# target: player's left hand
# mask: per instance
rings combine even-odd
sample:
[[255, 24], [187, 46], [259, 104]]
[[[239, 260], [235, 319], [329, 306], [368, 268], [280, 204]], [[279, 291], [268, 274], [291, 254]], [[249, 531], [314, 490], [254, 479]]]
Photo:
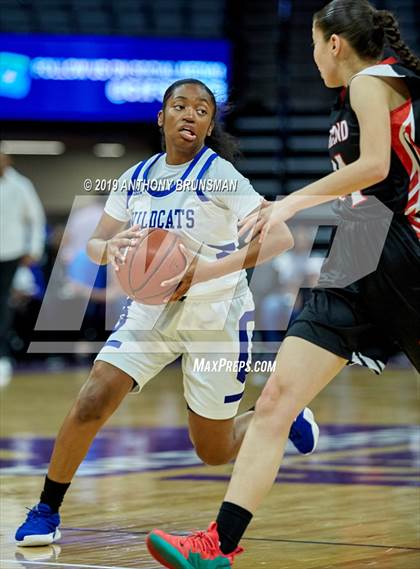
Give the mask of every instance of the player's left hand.
[[259, 242], [261, 244], [274, 225], [285, 222], [293, 216], [294, 212], [290, 206], [286, 199], [276, 202], [275, 202], [259, 210], [258, 212], [252, 213], [239, 222], [240, 229], [238, 233], [239, 237], [247, 234], [244, 240], [248, 244], [255, 236], [259, 234]]
[[179, 283], [177, 288], [171, 296], [164, 299], [164, 302], [172, 301], [176, 301], [182, 298], [190, 288], [193, 283], [195, 273], [199, 258], [199, 255], [189, 250], [182, 244], [180, 244], [179, 248], [186, 260], [186, 265], [184, 270], [176, 276], [161, 283], [161, 287], [170, 287]]

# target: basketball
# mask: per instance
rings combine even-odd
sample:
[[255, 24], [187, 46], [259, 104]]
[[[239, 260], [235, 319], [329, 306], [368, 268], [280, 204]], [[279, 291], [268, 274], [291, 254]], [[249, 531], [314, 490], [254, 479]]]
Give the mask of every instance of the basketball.
[[178, 236], [171, 232], [161, 229], [152, 229], [133, 247], [128, 248], [124, 264], [121, 264], [117, 273], [120, 284], [125, 293], [131, 298], [143, 304], [152, 305], [162, 304], [164, 300], [176, 290], [178, 284], [166, 287], [161, 287], [161, 282], [172, 278], [183, 271], [186, 266], [186, 260], [179, 248], [181, 241]]

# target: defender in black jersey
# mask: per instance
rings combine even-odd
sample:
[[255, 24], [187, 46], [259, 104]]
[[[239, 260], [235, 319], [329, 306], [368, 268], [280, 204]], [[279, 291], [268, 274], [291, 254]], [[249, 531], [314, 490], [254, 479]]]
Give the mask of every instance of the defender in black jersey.
[[[415, 73], [392, 57], [364, 69], [352, 78], [349, 84], [340, 94], [332, 112], [329, 150], [333, 168], [337, 170], [356, 161], [360, 155], [360, 127], [350, 100], [351, 84], [357, 76], [366, 76], [398, 79], [407, 85], [411, 97], [390, 112], [391, 154], [389, 173], [385, 179], [365, 189], [338, 200], [334, 207], [342, 227], [340, 239], [333, 256], [324, 263], [318, 287], [314, 289], [312, 297], [287, 332], [287, 336], [301, 337], [350, 361], [365, 366], [381, 374], [390, 355], [399, 348], [404, 351], [415, 367], [420, 371], [420, 182], [419, 177], [420, 77]], [[355, 270], [362, 257], [367, 255], [369, 246], [379, 236], [384, 236], [384, 243], [378, 243], [382, 250], [376, 270], [345, 287], [335, 287], [338, 274]]]
[[[383, 371], [390, 356], [399, 350], [403, 350], [416, 369], [420, 371], [420, 106], [420, 72], [391, 57], [363, 68], [348, 78], [348, 83], [341, 91], [332, 110], [329, 149], [333, 170], [342, 172], [361, 160], [361, 132], [359, 120], [351, 102], [351, 96], [355, 83], [368, 78], [384, 83], [378, 87], [390, 91], [391, 106], [386, 112], [389, 128], [389, 158], [386, 175], [380, 176], [373, 184], [369, 184], [368, 167], [366, 180], [360, 179], [360, 189], [343, 196], [343, 187], [337, 177], [336, 187], [323, 195], [323, 179], [295, 193], [262, 214], [266, 222], [265, 228], [261, 216], [256, 228], [267, 234], [271, 217], [287, 219], [302, 209], [335, 199], [334, 208], [338, 219], [339, 239], [336, 231], [328, 259], [323, 265], [318, 285], [313, 291], [312, 296], [288, 330], [286, 336], [304, 339], [352, 363], [364, 366], [379, 374]], [[253, 215], [244, 223], [243, 232], [249, 229], [256, 223]], [[370, 144], [382, 144], [379, 131]], [[369, 97], [369, 89], [376, 85], [370, 80], [363, 95]]]
[[[277, 357], [276, 368], [264, 388], [235, 463], [231, 481], [217, 519], [206, 531], [190, 536], [173, 536], [155, 529], [148, 537], [149, 550], [155, 558], [169, 567], [209, 568], [217, 565], [231, 567], [236, 555], [242, 551], [238, 544], [255, 511], [269, 490], [278, 473], [290, 425], [299, 410], [306, 405], [351, 361], [381, 372], [396, 343], [405, 351], [415, 367], [420, 371], [420, 317], [419, 128], [419, 89], [420, 61], [401, 39], [397, 22], [390, 12], [376, 9], [366, 0], [333, 0], [313, 16], [314, 60], [327, 87], [344, 89], [333, 111], [329, 150], [336, 171], [265, 209], [259, 216], [251, 215], [242, 224], [242, 233], [260, 232], [260, 242], [266, 238], [273, 222], [285, 221], [302, 209], [335, 200], [339, 222], [336, 239], [340, 232], [340, 243], [332, 249], [324, 265], [319, 286], [297, 320], [290, 328]], [[396, 59], [384, 60], [385, 46], [396, 52]]]

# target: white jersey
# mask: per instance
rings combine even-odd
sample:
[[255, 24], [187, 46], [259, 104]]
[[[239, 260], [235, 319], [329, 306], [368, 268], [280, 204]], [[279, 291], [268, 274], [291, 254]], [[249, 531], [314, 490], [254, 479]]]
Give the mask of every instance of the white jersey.
[[[117, 220], [138, 224], [143, 228], [162, 228], [178, 234], [186, 246], [194, 251], [200, 250], [200, 254], [208, 261], [214, 261], [238, 249], [238, 221], [260, 206], [263, 198], [253, 188], [249, 181], [237, 171], [231, 163], [220, 157], [209, 148], [204, 147], [192, 161], [179, 165], [170, 165], [166, 163], [166, 153], [160, 153], [130, 168], [120, 177], [118, 190], [111, 193], [105, 207], [105, 212]], [[219, 300], [231, 298], [247, 289], [246, 273], [242, 270], [216, 279], [195, 285], [187, 293], [188, 298], [205, 301], [210, 299]]]

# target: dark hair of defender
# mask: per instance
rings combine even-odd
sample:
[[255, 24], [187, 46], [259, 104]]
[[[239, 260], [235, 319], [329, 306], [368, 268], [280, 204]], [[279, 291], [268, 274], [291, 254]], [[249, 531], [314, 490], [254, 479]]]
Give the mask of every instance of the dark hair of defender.
[[387, 44], [397, 55], [402, 63], [408, 68], [420, 75], [420, 60], [401, 38], [398, 21], [392, 13], [386, 10], [377, 10], [366, 0], [333, 0], [320, 10], [314, 14], [314, 23], [324, 33], [324, 39], [328, 41], [331, 35], [335, 34], [343, 36], [360, 57], [370, 59], [380, 59]]
[[[239, 154], [238, 143], [234, 137], [225, 131], [218, 117], [219, 111], [214, 94], [202, 81], [192, 78], [185, 78], [177, 81], [170, 85], [165, 92], [163, 99], [163, 111], [169, 99], [177, 87], [187, 84], [194, 84], [199, 86], [205, 90], [210, 97], [213, 105], [213, 113], [212, 120], [214, 120], [214, 127], [210, 136], [206, 137], [205, 144], [221, 157], [232, 163]], [[165, 141], [162, 131], [162, 138], [161, 142], [163, 150], [165, 150]]]

